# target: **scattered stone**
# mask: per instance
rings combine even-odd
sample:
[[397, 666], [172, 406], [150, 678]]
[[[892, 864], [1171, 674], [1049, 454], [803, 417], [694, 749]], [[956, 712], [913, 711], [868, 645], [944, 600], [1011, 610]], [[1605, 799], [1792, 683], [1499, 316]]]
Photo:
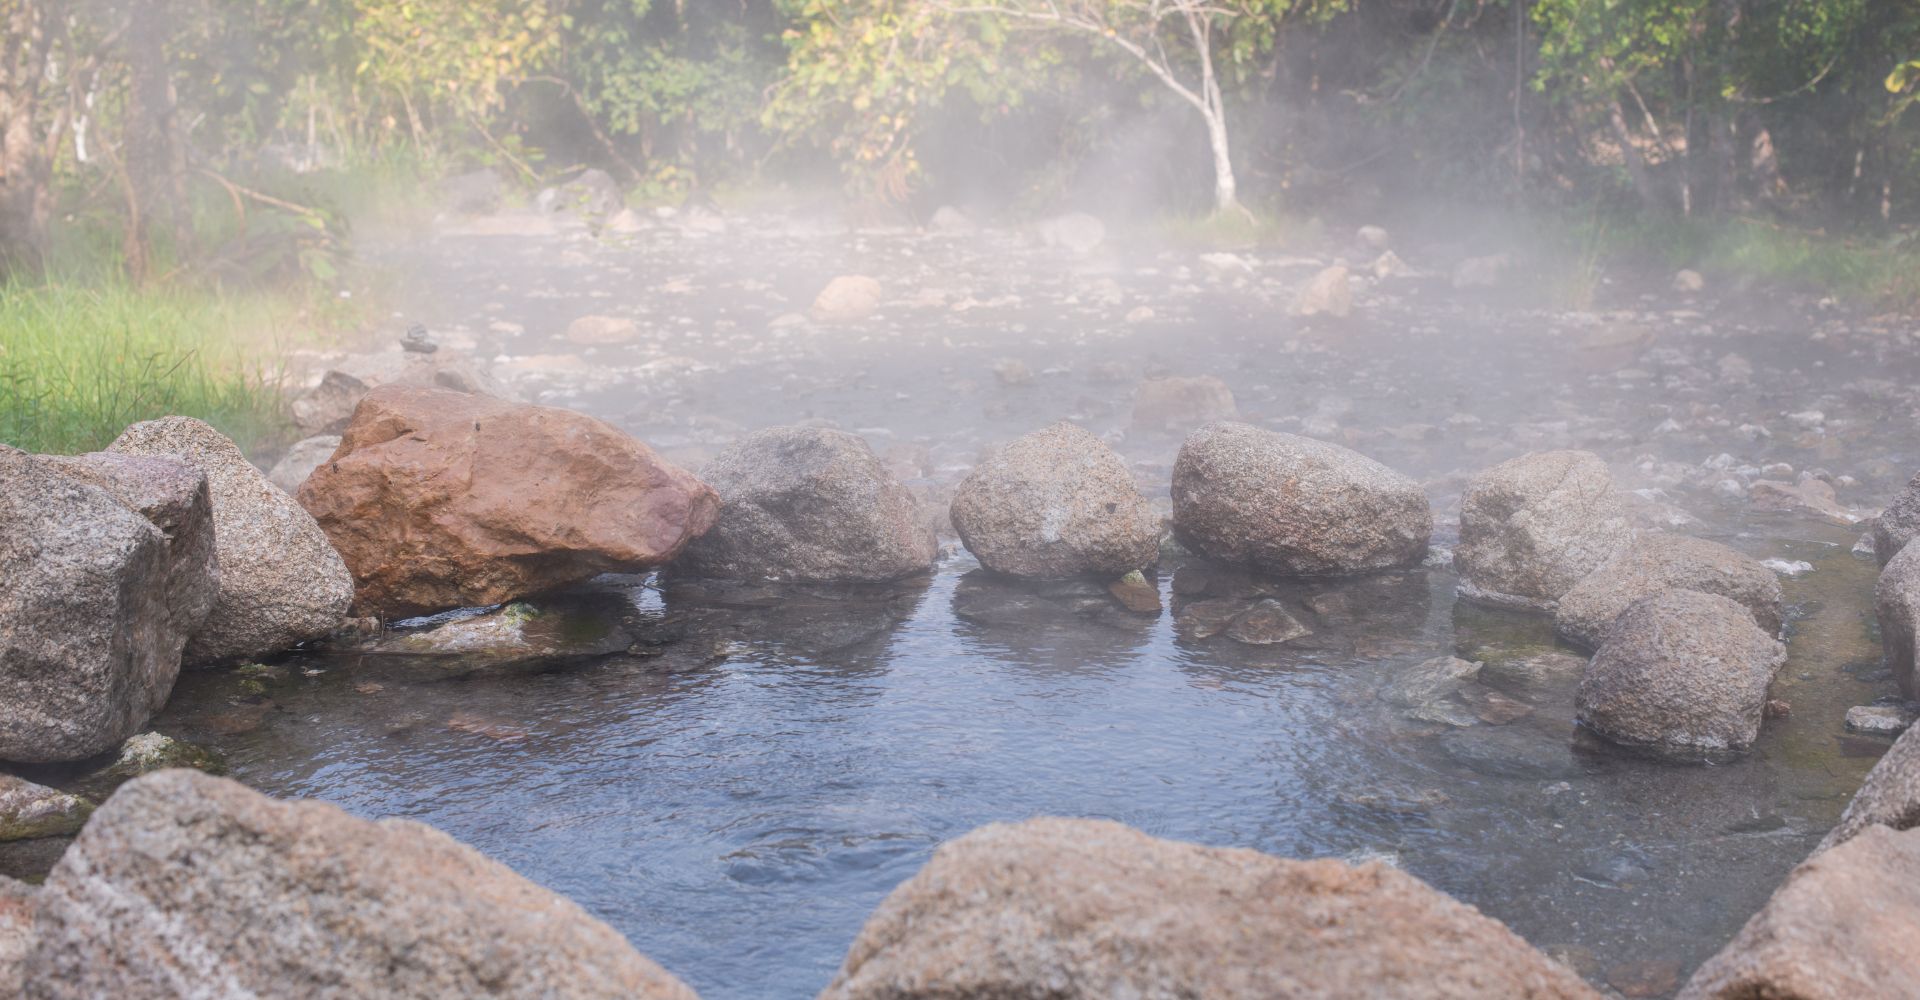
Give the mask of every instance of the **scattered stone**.
[[1803, 476], [1798, 483], [1769, 480], [1756, 480], [1747, 488], [1747, 496], [1757, 509], [1793, 513], [1808, 513], [1834, 524], [1845, 526], [1856, 524], [1863, 519], [1838, 503], [1832, 486], [1820, 479]]
[[1776, 558], [1771, 558], [1760, 562], [1760, 566], [1770, 572], [1781, 576], [1796, 577], [1813, 571], [1814, 567], [1811, 563], [1801, 560], [1787, 560]]
[[575, 602], [553, 601], [540, 606], [515, 602], [495, 611], [453, 620], [424, 629], [388, 633], [356, 651], [363, 662], [383, 675], [395, 675], [417, 680], [449, 679], [473, 675], [555, 671], [587, 663], [627, 651], [635, 642], [613, 614]]
[[1180, 431], [1215, 421], [1235, 419], [1238, 412], [1232, 392], [1223, 381], [1211, 376], [1153, 378], [1143, 381], [1137, 389], [1132, 409], [1132, 424], [1136, 430], [1154, 433], [1167, 433]]
[[596, 168], [589, 168], [560, 186], [542, 191], [537, 199], [537, 206], [545, 211], [569, 211], [591, 224], [599, 224], [624, 207], [625, 196], [616, 182], [606, 172]]
[[1417, 272], [1393, 251], [1389, 250], [1380, 254], [1371, 265], [1370, 270], [1376, 278], [1382, 280], [1415, 276]]
[[938, 553], [937, 541], [917, 501], [859, 436], [817, 428], [777, 427], [756, 432], [722, 451], [702, 471], [723, 499], [716, 527], [690, 546], [678, 567], [695, 576], [800, 581], [887, 581], [928, 571]]
[[1451, 284], [1457, 290], [1496, 287], [1502, 283], [1512, 264], [1510, 256], [1503, 254], [1469, 258], [1461, 261], [1453, 270]]
[[1629, 547], [1635, 536], [1624, 508], [1613, 492], [1613, 481], [1605, 463], [1595, 454], [1577, 451], [1552, 451], [1527, 454], [1481, 472], [1469, 480], [1461, 504], [1460, 543], [1454, 552], [1461, 596], [1501, 606], [1550, 611], [1579, 581]]
[[81, 759], [111, 748], [136, 731], [163, 705], [178, 675], [186, 633], [173, 605], [179, 591], [195, 589], [176, 580], [164, 530], [107, 491], [23, 452], [0, 445], [0, 621], [0, 759], [35, 762]]
[[30, 782], [10, 774], [0, 773], [0, 843], [74, 834], [81, 829], [93, 807], [80, 797]]
[[853, 323], [867, 318], [879, 309], [883, 298], [883, 286], [875, 279], [862, 275], [844, 275], [832, 279], [818, 295], [812, 304], [810, 315], [814, 321], [824, 323]]
[[1159, 615], [1163, 609], [1158, 589], [1138, 570], [1133, 570], [1108, 585], [1109, 592], [1129, 611], [1139, 614]]
[[486, 394], [504, 399], [513, 399], [512, 391], [473, 362], [452, 354], [426, 354], [394, 350], [351, 357], [324, 373], [319, 383], [296, 398], [290, 406], [296, 427], [309, 436], [336, 435], [343, 431], [361, 400], [371, 389], [383, 385], [410, 385], [435, 387], [461, 392]]
[[296, 442], [267, 474], [268, 481], [292, 496], [317, 467], [329, 459], [340, 443], [341, 438], [337, 435], [319, 435]]
[[172, 996], [191, 986], [223, 995], [268, 998], [441, 997], [694, 998], [692, 992], [583, 910], [432, 828], [402, 819], [367, 822], [321, 802], [271, 800], [229, 780], [171, 769], [131, 781], [102, 806], [53, 870], [36, 899], [37, 934], [22, 969], [34, 1000], [116, 996]]
[[1672, 589], [1635, 601], [1609, 627], [1582, 680], [1577, 695], [1577, 721], [1606, 738], [1622, 744], [1686, 753], [1745, 749], [1759, 733], [1768, 687], [1786, 655], [1784, 646], [1755, 625], [1751, 613], [1730, 599], [1695, 591]]
[[1432, 512], [1418, 483], [1339, 445], [1225, 421], [1207, 425], [1186, 438], [1175, 463], [1172, 485], [1174, 530], [1182, 545], [1212, 558], [1289, 576], [1339, 576], [1418, 564], [1425, 555], [1433, 526]]
[[1798, 998], [1830, 1000], [1911, 995], [1920, 975], [1920, 866], [1920, 831], [1873, 827], [1811, 858], [1790, 873], [1768, 902], [1722, 951], [1701, 966], [1679, 995], [1680, 1000], [1748, 1000], [1752, 998]]
[[1433, 658], [1412, 666], [1399, 669], [1379, 688], [1379, 697], [1396, 707], [1407, 709], [1423, 708], [1451, 697], [1478, 677], [1482, 669], [1482, 664], [1448, 656]]
[[1294, 315], [1306, 317], [1323, 315], [1335, 318], [1345, 318], [1351, 315], [1353, 303], [1349, 268], [1336, 265], [1325, 269], [1314, 276], [1300, 291], [1293, 304], [1292, 311]]
[[822, 1000], [934, 1000], [938, 998], [1030, 997], [1069, 1000], [1121, 997], [1205, 997], [1222, 1000], [1286, 997], [1302, 1000], [1356, 996], [1595, 998], [1592, 989], [1498, 923], [1383, 862], [1354, 866], [1339, 860], [1291, 861], [1249, 851], [1159, 840], [1107, 820], [1039, 819], [984, 827], [941, 847], [923, 870], [894, 891], [867, 922]]
[[1897, 736], [1911, 726], [1916, 718], [1916, 711], [1901, 705], [1876, 705], [1851, 706], [1846, 712], [1844, 722], [1849, 731], [1873, 735]]
[[1361, 225], [1356, 232], [1356, 239], [1362, 245], [1370, 249], [1378, 251], [1388, 251], [1391, 244], [1391, 238], [1389, 232], [1382, 227], [1375, 225]]
[[1881, 633], [1885, 662], [1903, 695], [1909, 699], [1920, 699], [1920, 676], [1916, 676], [1916, 649], [1920, 644], [1920, 547], [1906, 545], [1882, 570], [1875, 589], [1875, 611]]
[[1590, 649], [1599, 645], [1606, 628], [1634, 601], [1674, 587], [1727, 597], [1745, 606], [1764, 632], [1777, 636], [1783, 625], [1784, 597], [1776, 575], [1763, 565], [1726, 546], [1706, 540], [1660, 532], [1639, 533], [1627, 547], [1564, 594], [1558, 602], [1554, 620], [1559, 636]]
[[1900, 831], [1920, 827], [1920, 728], [1909, 727], [1880, 758], [1867, 775], [1835, 826], [1816, 849], [1816, 854], [1847, 841], [1869, 827], [1883, 826]]
[[630, 318], [599, 315], [589, 315], [577, 318], [570, 323], [565, 332], [565, 338], [573, 344], [585, 346], [599, 346], [625, 344], [636, 339], [640, 333], [638, 325]]
[[1574, 688], [1584, 673], [1588, 663], [1587, 658], [1556, 650], [1549, 650], [1527, 656], [1489, 660], [1481, 670], [1480, 681], [1521, 697], [1535, 699]]
[[1062, 422], [1021, 437], [995, 451], [961, 482], [951, 502], [950, 519], [965, 545], [988, 569], [1014, 576], [1045, 579], [1122, 574], [1151, 565], [1158, 557], [1160, 521], [1139, 491], [1125, 462], [1095, 435], [1071, 423]]
[[1911, 539], [1920, 534], [1920, 474], [1916, 474], [1873, 523], [1871, 533], [1874, 554], [1882, 566], [1886, 565]]
[[712, 489], [611, 425], [570, 411], [427, 388], [392, 386], [370, 392], [343, 438], [339, 454], [303, 484], [299, 496], [352, 568], [356, 614], [401, 618], [450, 608], [491, 605], [565, 586], [604, 572], [634, 572], [663, 564], [714, 523], [719, 503]]
[[1672, 283], [1673, 291], [1683, 294], [1696, 294], [1703, 291], [1706, 285], [1705, 279], [1699, 272], [1689, 269], [1682, 269], [1675, 273]]
[[264, 655], [331, 634], [340, 625], [352, 596], [353, 581], [343, 561], [313, 518], [285, 492], [268, 482], [229, 439], [205, 423], [188, 417], [168, 417], [131, 425], [108, 449], [114, 453], [174, 457], [205, 472], [210, 490], [220, 584], [218, 597], [210, 616], [188, 642], [185, 657], [192, 664]]
[[1012, 386], [1025, 385], [1032, 381], [1033, 373], [1025, 363], [1015, 359], [1003, 359], [993, 362], [992, 369], [996, 379], [1003, 385]]
[[1790, 718], [1792, 711], [1791, 703], [1784, 699], [1776, 699], [1770, 698], [1764, 703], [1762, 715], [1765, 720]]
[[1038, 226], [1037, 231], [1043, 245], [1066, 249], [1075, 253], [1086, 254], [1099, 247], [1106, 240], [1106, 229], [1100, 219], [1085, 213], [1068, 213], [1045, 220]]
[[1224, 630], [1228, 638], [1243, 644], [1261, 646], [1282, 644], [1311, 634], [1311, 630], [1300, 622], [1279, 601], [1263, 598], [1232, 619]]

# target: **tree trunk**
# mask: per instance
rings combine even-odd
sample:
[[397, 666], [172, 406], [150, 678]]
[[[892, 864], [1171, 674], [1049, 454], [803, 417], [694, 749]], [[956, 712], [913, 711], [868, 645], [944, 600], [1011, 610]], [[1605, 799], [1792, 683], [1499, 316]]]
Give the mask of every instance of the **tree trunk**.
[[51, 46], [51, 35], [42, 19], [37, 0], [0, 0], [0, 10], [6, 11], [4, 40], [0, 40], [0, 280], [16, 272], [38, 268], [42, 260], [51, 205], [51, 166], [41, 129], [39, 92]]
[[1624, 110], [1618, 100], [1614, 98], [1609, 105], [1609, 119], [1616, 140], [1619, 145], [1633, 186], [1645, 210], [1655, 213], [1662, 212], [1666, 207], [1636, 146], [1625, 119]]
[[1223, 111], [1216, 109], [1205, 116], [1215, 175], [1214, 198], [1214, 214], [1221, 215], [1241, 209], [1237, 196], [1237, 184], [1232, 164], [1228, 130]]
[[185, 183], [183, 150], [177, 135], [174, 97], [165, 48], [172, 19], [169, 12], [170, 0], [133, 0], [126, 44], [129, 83], [125, 152], [126, 181], [129, 195], [128, 258], [137, 279], [152, 246], [155, 227], [169, 224], [176, 252], [184, 252], [190, 217], [190, 207], [183, 203]]

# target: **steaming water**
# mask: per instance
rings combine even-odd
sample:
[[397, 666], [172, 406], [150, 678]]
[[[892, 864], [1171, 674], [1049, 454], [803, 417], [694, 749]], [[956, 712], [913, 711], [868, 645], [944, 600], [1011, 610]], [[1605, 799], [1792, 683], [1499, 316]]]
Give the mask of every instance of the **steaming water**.
[[[1094, 587], [1023, 587], [985, 577], [962, 551], [928, 580], [874, 592], [608, 581], [603, 589], [646, 653], [558, 673], [415, 683], [348, 655], [302, 654], [269, 678], [189, 674], [159, 726], [220, 747], [240, 779], [272, 794], [323, 797], [365, 816], [402, 816], [433, 824], [577, 901], [712, 1000], [809, 996], [826, 984], [866, 915], [944, 839], [989, 822], [1047, 814], [1113, 817], [1156, 835], [1296, 856], [1383, 857], [1502, 920], [1593, 976], [1684, 974], [1728, 939], [1831, 824], [1884, 743], [1845, 734], [1844, 709], [1892, 692], [1870, 626], [1873, 565], [1847, 552], [1859, 531], [1714, 498], [1698, 463], [1718, 453], [1860, 475], [1850, 500], [1873, 506], [1910, 471], [1902, 427], [1879, 419], [1906, 406], [1912, 371], [1909, 339], [1725, 302], [1630, 302], [1653, 339], [1619, 359], [1579, 342], [1606, 320], [1504, 307], [1419, 281], [1376, 289], [1360, 320], [1314, 330], [1284, 316], [1285, 297], [1310, 264], [1267, 259], [1240, 273], [1167, 252], [1072, 260], [999, 236], [945, 239], [901, 233], [834, 234], [766, 220], [721, 238], [659, 227], [611, 247], [574, 237], [442, 237], [423, 255], [392, 258], [442, 337], [509, 358], [575, 353], [583, 362], [518, 361], [522, 390], [607, 417], [690, 463], [746, 428], [822, 417], [863, 432], [920, 488], [939, 498], [983, 446], [1065, 416], [1112, 435], [1158, 499], [1177, 441], [1125, 432], [1133, 380], [1151, 371], [1220, 375], [1253, 421], [1340, 439], [1429, 483], [1448, 545], [1463, 475], [1532, 447], [1599, 449], [1633, 486], [1656, 481], [1669, 461], [1693, 471], [1670, 497], [1702, 520], [1686, 528], [1757, 556], [1812, 562], [1813, 572], [1784, 581], [1793, 617], [1790, 658], [1774, 691], [1793, 705], [1747, 756], [1717, 764], [1672, 765], [1611, 751], [1572, 728], [1572, 684], [1545, 620], [1456, 604], [1450, 570], [1424, 569], [1335, 585], [1266, 581], [1174, 559], [1156, 577], [1169, 614], [1133, 617]], [[1314, 635], [1275, 647], [1196, 637], [1178, 620], [1195, 598], [1278, 598]], [[1428, 658], [1455, 654], [1489, 664], [1458, 723], [1418, 721], [1378, 689]], [[775, 324], [836, 272], [871, 272], [890, 287], [886, 310], [852, 327]], [[585, 354], [558, 338], [568, 320], [591, 311], [635, 316], [642, 340]], [[1726, 383], [1718, 359], [1737, 350], [1756, 369], [1751, 384]], [[1010, 356], [1034, 378], [1003, 386], [989, 365]], [[1810, 435], [1782, 415], [1818, 407], [1826, 428]]]

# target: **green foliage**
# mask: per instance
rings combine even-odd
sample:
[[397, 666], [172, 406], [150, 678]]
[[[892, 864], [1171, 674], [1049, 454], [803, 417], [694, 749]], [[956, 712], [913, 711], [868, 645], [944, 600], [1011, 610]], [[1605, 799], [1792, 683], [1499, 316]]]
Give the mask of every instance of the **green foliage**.
[[135, 289], [123, 284], [70, 285], [53, 283], [38, 287], [0, 286], [0, 418], [0, 441], [34, 452], [71, 453], [102, 448], [130, 423], [175, 413], [206, 419], [249, 450], [285, 442], [290, 432], [275, 379], [259, 360], [270, 345], [250, 341], [264, 325], [287, 321], [282, 302], [266, 298], [217, 298], [209, 294]]

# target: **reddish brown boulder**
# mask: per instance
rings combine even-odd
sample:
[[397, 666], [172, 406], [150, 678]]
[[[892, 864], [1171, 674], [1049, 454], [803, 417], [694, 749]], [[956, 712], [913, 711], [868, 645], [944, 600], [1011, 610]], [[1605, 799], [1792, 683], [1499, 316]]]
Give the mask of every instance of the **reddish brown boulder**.
[[663, 461], [647, 446], [604, 422], [570, 411], [436, 389], [388, 385], [371, 391], [356, 410], [338, 449], [300, 488], [299, 498], [341, 553], [355, 579], [354, 613], [398, 618], [455, 607], [494, 604], [574, 583], [604, 572], [633, 572], [664, 563], [714, 523], [720, 505], [714, 492], [693, 475]]

